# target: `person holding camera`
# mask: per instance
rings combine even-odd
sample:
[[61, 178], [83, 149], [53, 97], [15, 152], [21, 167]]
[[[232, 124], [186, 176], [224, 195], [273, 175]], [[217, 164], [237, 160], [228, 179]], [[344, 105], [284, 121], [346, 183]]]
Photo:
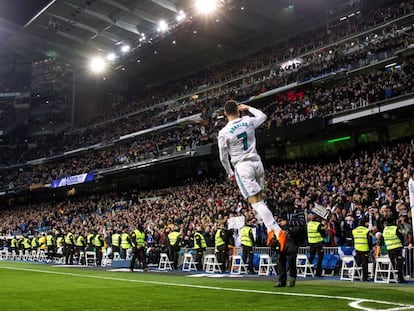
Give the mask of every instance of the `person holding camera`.
[[286, 237], [286, 243], [284, 247], [279, 247], [278, 276], [278, 281], [274, 287], [286, 287], [287, 281], [287, 264], [289, 268], [290, 279], [288, 287], [295, 287], [297, 274], [296, 259], [299, 245], [303, 245], [306, 234], [306, 222], [304, 213], [302, 207], [294, 203], [294, 198], [290, 198], [285, 201], [283, 209], [278, 216], [278, 223], [284, 232]]

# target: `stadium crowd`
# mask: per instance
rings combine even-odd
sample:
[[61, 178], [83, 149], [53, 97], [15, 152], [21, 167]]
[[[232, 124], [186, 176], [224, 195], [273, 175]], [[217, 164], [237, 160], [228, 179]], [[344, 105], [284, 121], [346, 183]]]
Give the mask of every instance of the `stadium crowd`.
[[[247, 221], [254, 219], [255, 215], [240, 194], [235, 184], [227, 181], [209, 179], [198, 182], [190, 180], [183, 186], [145, 192], [134, 191], [122, 193], [99, 194], [81, 198], [70, 197], [64, 201], [16, 206], [2, 211], [0, 218], [0, 230], [4, 244], [7, 236], [10, 245], [10, 238], [17, 236], [24, 241], [30, 236], [39, 238], [49, 233], [61, 238], [61, 247], [65, 246], [63, 237], [70, 232], [76, 241], [79, 236], [88, 237], [99, 235], [102, 239], [102, 245], [111, 246], [113, 234], [130, 234], [139, 224], [143, 229], [153, 250], [165, 251], [167, 247], [167, 235], [173, 230], [178, 230], [183, 247], [194, 248], [194, 235], [197, 229], [203, 232], [207, 246], [214, 246], [214, 236], [221, 224], [229, 224], [228, 220], [237, 216], [244, 216]], [[414, 165], [412, 156], [414, 149], [413, 141], [405, 141], [358, 152], [336, 162], [324, 163], [296, 162], [274, 165], [266, 169], [266, 196], [276, 218], [285, 201], [293, 198], [295, 206], [303, 209], [306, 215], [310, 214], [315, 203], [325, 206], [330, 213], [325, 225], [329, 234], [323, 244], [329, 246], [353, 245], [352, 230], [358, 226], [360, 219], [369, 222], [372, 234], [383, 231], [385, 221], [389, 221], [391, 217], [396, 220], [404, 236], [404, 246], [412, 245], [412, 235], [411, 212], [409, 207], [408, 180], [414, 173]], [[264, 246], [266, 241], [266, 231], [263, 225], [256, 223], [256, 246]], [[28, 242], [23, 242], [21, 248], [32, 247]], [[240, 245], [236, 235], [234, 245]]]
[[[88, 145], [112, 141], [122, 135], [135, 131], [149, 128], [204, 111], [210, 114], [220, 107], [223, 101], [229, 98], [234, 98], [241, 100], [290, 83], [303, 81], [346, 68], [350, 69], [356, 65], [361, 66], [393, 52], [397, 49], [404, 48], [413, 42], [412, 30], [398, 29], [397, 25], [385, 25], [380, 36], [373, 33], [365, 34], [363, 38], [357, 38], [351, 42], [345, 42], [326, 50], [317, 50], [303, 56], [305, 62], [299, 67], [289, 65], [289, 70], [277, 66], [281, 61], [297, 57], [316, 48], [343, 38], [360, 31], [364, 31], [383, 22], [405, 15], [412, 11], [412, 1], [404, 2], [368, 14], [368, 16], [359, 13], [355, 18], [344, 21], [337, 21], [330, 25], [330, 31], [316, 31], [321, 40], [316, 40], [307, 33], [299, 35], [295, 40], [289, 41], [289, 46], [269, 49], [249, 57], [248, 61], [244, 60], [242, 73], [235, 64], [223, 64], [219, 67], [210, 69], [205, 73], [197, 73], [197, 80], [193, 75], [184, 81], [178, 81], [177, 85], [187, 85], [186, 80], [191, 81], [197, 85], [211, 86], [225, 81], [213, 77], [226, 77], [230, 79], [245, 74], [265, 65], [269, 69], [257, 77], [246, 77], [237, 85], [213, 90], [207, 97], [196, 101], [180, 100], [170, 105], [154, 105], [159, 97], [163, 102], [177, 98], [180, 94], [175, 93], [168, 98], [163, 95], [164, 91], [169, 89], [177, 91], [179, 89], [175, 83], [157, 90], [149, 96], [148, 105], [146, 100], [127, 100], [134, 105], [134, 109], [128, 108], [128, 112], [140, 111], [143, 107], [149, 107], [136, 115], [128, 117], [128, 122], [114, 122], [81, 131], [77, 131], [49, 139], [42, 138], [32, 144], [30, 150], [25, 143], [16, 148], [2, 148], [2, 163], [6, 165], [18, 164], [28, 160], [54, 155]], [[309, 117], [309, 114], [297, 114], [293, 116], [289, 113], [283, 118], [285, 123]], [[333, 108], [323, 110], [324, 114], [330, 114], [338, 111], [336, 104]], [[118, 104], [115, 109], [122, 115], [122, 105]], [[194, 88], [187, 88], [186, 95]]]

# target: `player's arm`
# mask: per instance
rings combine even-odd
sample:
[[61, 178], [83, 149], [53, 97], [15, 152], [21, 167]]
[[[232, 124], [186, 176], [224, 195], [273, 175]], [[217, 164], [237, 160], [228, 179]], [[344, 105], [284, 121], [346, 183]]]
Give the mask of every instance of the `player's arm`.
[[250, 106], [244, 104], [240, 104], [238, 107], [238, 110], [241, 111], [246, 111], [246, 110], [254, 116], [250, 118], [250, 120], [254, 127], [255, 128], [259, 127], [262, 124], [266, 121], [267, 117], [265, 113], [264, 113], [260, 110]]
[[231, 166], [231, 164], [229, 158], [229, 153], [227, 144], [224, 136], [220, 134], [219, 133], [218, 140], [219, 154], [220, 160], [229, 178], [233, 178], [231, 177], [234, 176], [234, 172]]

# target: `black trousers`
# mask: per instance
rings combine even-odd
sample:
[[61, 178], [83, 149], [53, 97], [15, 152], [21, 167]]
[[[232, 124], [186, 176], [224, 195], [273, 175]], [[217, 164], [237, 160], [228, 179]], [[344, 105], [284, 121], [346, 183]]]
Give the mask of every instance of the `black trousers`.
[[220, 264], [221, 262], [221, 267], [222, 271], [225, 271], [226, 269], [226, 264], [228, 257], [228, 249], [226, 244], [219, 246], [218, 245], [216, 254], [217, 260]]
[[287, 239], [286, 243], [285, 248], [282, 252], [279, 252], [278, 268], [278, 272], [279, 276], [278, 279], [281, 284], [286, 284], [287, 278], [287, 264], [289, 268], [289, 274], [291, 278], [296, 278], [297, 276], [296, 258], [297, 256], [298, 247], [293, 239]]
[[309, 260], [312, 265], [312, 263], [316, 254], [318, 255], [318, 260], [316, 268], [316, 276], [321, 276], [322, 274], [322, 262], [324, 254], [322, 244], [318, 244], [309, 244], [310, 250], [310, 256]]
[[394, 249], [388, 250], [388, 253], [390, 260], [393, 265], [394, 269], [397, 269], [398, 273], [398, 280], [399, 282], [404, 280], [403, 271], [404, 257], [403, 259], [402, 252], [402, 248], [398, 248]]
[[362, 267], [363, 276], [363, 280], [368, 280], [369, 275], [368, 271], [369, 255], [369, 251], [356, 251], [356, 261], [358, 266], [361, 267]]
[[200, 248], [199, 248], [197, 249], [196, 250], [196, 259], [195, 259], [197, 263], [197, 270], [202, 270], [203, 268], [203, 255], [204, 249]]
[[254, 272], [253, 261], [254, 254], [253, 251], [253, 247], [247, 246], [242, 245], [242, 257], [244, 264], [248, 264], [248, 271], [252, 273]]
[[178, 247], [170, 247], [169, 250], [169, 258], [173, 261], [174, 269], [177, 269], [178, 263], [179, 254], [180, 248]]
[[133, 256], [130, 263], [130, 269], [134, 269], [136, 260], [137, 260], [142, 263], [142, 268], [145, 269], [147, 268], [147, 266], [145, 252], [145, 247], [142, 247], [138, 248], [134, 248], [133, 251]]
[[73, 265], [74, 249], [74, 245], [70, 244], [67, 244], [66, 247], [65, 260], [65, 264]]

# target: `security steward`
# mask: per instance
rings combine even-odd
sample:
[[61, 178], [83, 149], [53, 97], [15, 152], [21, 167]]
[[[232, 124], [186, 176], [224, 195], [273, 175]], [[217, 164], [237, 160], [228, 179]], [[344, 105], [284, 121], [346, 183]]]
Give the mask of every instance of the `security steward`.
[[146, 238], [144, 229], [142, 225], [138, 225], [137, 229], [134, 230], [131, 234], [131, 240], [133, 247], [133, 256], [130, 263], [130, 271], [133, 272], [135, 265], [136, 260], [138, 259], [139, 260], [137, 261], [142, 263], [142, 267], [146, 273], [146, 271], [148, 271], [146, 260], [145, 248], [146, 244]]
[[222, 264], [221, 265], [222, 271], [226, 271], [226, 266], [228, 250], [228, 244], [227, 235], [224, 226], [224, 224], [220, 224], [218, 229], [215, 234], [215, 251], [218, 263]]
[[252, 226], [253, 224], [253, 219], [251, 219], [247, 221], [244, 227], [242, 227], [240, 234], [241, 243], [242, 249], [242, 258], [244, 263], [249, 265], [248, 266], [248, 271], [251, 275], [255, 273], [253, 263], [253, 259], [254, 255], [253, 248], [255, 244], [255, 240], [254, 238]]
[[384, 223], [385, 227], [383, 231], [383, 235], [386, 246], [388, 251], [388, 255], [393, 266], [398, 272], [398, 283], [407, 283], [403, 276], [403, 264], [404, 260], [402, 255], [404, 238], [398, 226], [396, 226], [394, 219], [389, 217]]
[[174, 226], [173, 230], [168, 234], [167, 239], [167, 244], [169, 252], [169, 257], [173, 262], [173, 269], [177, 269], [178, 264], [178, 260], [181, 243], [181, 237], [178, 226]]
[[196, 256], [197, 268], [198, 270], [202, 270], [203, 266], [203, 261], [202, 263], [203, 258], [203, 254], [206, 249], [207, 246], [205, 238], [200, 225], [196, 225], [196, 231], [194, 234], [194, 248], [196, 252]]
[[116, 253], [120, 254], [121, 236], [121, 231], [119, 230], [115, 230], [111, 237], [111, 240], [112, 254], [115, 253]]
[[69, 230], [65, 238], [65, 256], [65, 264], [73, 265], [73, 260], [75, 249], [75, 238], [72, 232]]
[[354, 241], [354, 246], [356, 253], [356, 260], [358, 266], [362, 267], [363, 277], [363, 281], [368, 281], [368, 277], [369, 275], [368, 270], [369, 256], [373, 246], [371, 233], [368, 227], [368, 221], [367, 223], [362, 219], [361, 219], [358, 226], [352, 232], [353, 237]]
[[278, 274], [278, 281], [274, 287], [286, 287], [287, 281], [287, 265], [289, 268], [290, 278], [289, 283], [289, 287], [295, 286], [297, 274], [296, 259], [297, 258], [298, 246], [304, 244], [304, 239], [306, 232], [306, 222], [303, 210], [301, 206], [295, 205], [294, 198], [290, 198], [284, 201], [282, 210], [279, 213], [277, 221], [278, 221], [279, 225], [285, 233], [286, 237], [286, 243], [283, 249], [279, 247]]
[[317, 263], [315, 276], [320, 277], [322, 276], [322, 262], [324, 254], [323, 249], [323, 239], [326, 235], [324, 226], [321, 223], [321, 217], [315, 214], [310, 214], [309, 217], [310, 220], [307, 225], [307, 229], [308, 243], [310, 251], [310, 255], [309, 260], [311, 264], [314, 259], [316, 254], [318, 255], [318, 259]]
[[129, 234], [127, 233], [125, 228], [124, 227], [124, 231], [121, 235], [121, 242], [120, 249], [121, 251], [120, 256], [122, 259], [126, 259], [127, 251], [132, 247], [131, 244], [131, 239]]
[[86, 241], [84, 236], [83, 236], [81, 231], [79, 231], [79, 233], [75, 241], [75, 251], [78, 255], [80, 265], [81, 264], [85, 264], [85, 258], [84, 253], [86, 245]]
[[53, 234], [51, 233], [53, 232], [49, 232], [46, 237], [47, 255], [47, 259], [51, 260], [54, 258], [55, 254], [55, 239]]
[[103, 254], [102, 252], [102, 248], [104, 245], [104, 241], [100, 233], [96, 230], [96, 234], [94, 236], [92, 240], [92, 243], [95, 249], [96, 257], [96, 262], [97, 266], [101, 266]]

